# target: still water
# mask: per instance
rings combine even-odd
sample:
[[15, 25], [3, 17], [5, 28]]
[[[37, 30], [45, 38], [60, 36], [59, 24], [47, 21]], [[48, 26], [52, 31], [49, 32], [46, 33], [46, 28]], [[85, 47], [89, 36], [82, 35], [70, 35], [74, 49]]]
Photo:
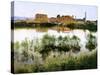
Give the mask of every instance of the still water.
[[[68, 36], [73, 37], [71, 36], [75, 35], [80, 38], [81, 42], [80, 42], [82, 45], [84, 49], [85, 44], [87, 40], [86, 39], [87, 36], [90, 32], [87, 30], [83, 31], [85, 30], [75, 30], [64, 32], [60, 31], [62, 32], [57, 32], [59, 31], [49, 29], [47, 32], [39, 32], [35, 30], [37, 29], [16, 29], [11, 31], [14, 32], [14, 40], [11, 40], [14, 42], [19, 41], [20, 42], [26, 39], [25, 38], [29, 39], [27, 40], [34, 40], [38, 38], [39, 39], [40, 39], [44, 36], [43, 35], [47, 34], [50, 35], [54, 35], [55, 37], [62, 36]], [[97, 37], [97, 32], [95, 33], [91, 33]]]

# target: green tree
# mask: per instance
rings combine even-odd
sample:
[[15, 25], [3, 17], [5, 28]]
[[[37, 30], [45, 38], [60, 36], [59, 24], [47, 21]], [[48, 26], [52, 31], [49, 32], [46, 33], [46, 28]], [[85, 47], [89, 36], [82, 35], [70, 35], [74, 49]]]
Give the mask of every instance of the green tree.
[[60, 15], [58, 13], [57, 18], [60, 18]]

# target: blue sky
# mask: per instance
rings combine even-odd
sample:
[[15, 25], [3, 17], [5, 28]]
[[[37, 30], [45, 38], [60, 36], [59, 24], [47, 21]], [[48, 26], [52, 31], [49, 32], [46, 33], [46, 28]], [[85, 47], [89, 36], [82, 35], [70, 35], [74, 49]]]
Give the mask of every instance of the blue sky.
[[75, 18], [83, 18], [85, 15], [85, 11], [87, 14], [87, 19], [90, 20], [97, 20], [97, 7], [95, 6], [91, 6], [81, 5], [77, 5], [63, 4], [56, 4], [52, 3], [54, 4], [50, 3], [39, 3], [33, 2], [15, 1], [14, 10], [14, 16], [25, 17], [31, 17], [32, 18], [33, 17], [34, 18], [36, 13], [38, 13], [47, 14], [49, 18], [50, 17], [55, 17], [58, 15], [56, 14], [65, 15], [73, 15], [77, 17]]

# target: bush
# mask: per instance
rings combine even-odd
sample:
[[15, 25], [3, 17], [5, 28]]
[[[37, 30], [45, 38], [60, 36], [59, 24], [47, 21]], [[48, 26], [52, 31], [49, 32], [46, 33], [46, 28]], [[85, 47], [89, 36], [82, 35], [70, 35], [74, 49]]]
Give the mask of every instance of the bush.
[[[64, 36], [66, 37], [59, 36], [57, 39], [55, 36], [51, 36], [46, 34], [47, 35], [44, 35], [41, 41], [41, 45], [38, 45], [42, 48], [40, 48], [37, 46], [35, 46], [35, 50], [39, 51], [40, 53], [41, 55], [42, 53], [42, 58], [44, 59], [48, 56], [51, 51], [56, 52], [57, 52], [57, 51], [61, 53], [61, 52], [65, 52], [65, 53], [71, 50], [73, 51], [71, 52], [79, 52], [80, 50], [80, 43], [79, 45], [80, 39], [76, 36], [75, 35], [71, 38], [68, 36]], [[41, 50], [38, 50], [39, 49]]]
[[97, 51], [93, 50], [95, 51], [90, 52], [90, 54], [85, 54], [81, 56], [78, 57], [79, 62], [80, 60], [78, 68], [81, 69], [90, 69], [97, 68]]
[[67, 27], [73, 30], [74, 29], [79, 29], [88, 30], [94, 32], [98, 31], [97, 30], [97, 22], [95, 21], [96, 22], [89, 21], [87, 21], [83, 23], [71, 23], [66, 25]]
[[46, 71], [58, 71], [69, 70], [73, 70], [86, 69], [90, 69], [97, 68], [97, 53], [98, 52], [95, 51], [91, 52], [87, 54], [83, 54], [79, 56], [74, 57], [74, 56], [69, 57], [67, 56], [66, 58], [66, 55], [63, 59], [60, 55], [60, 57], [50, 58], [47, 59], [45, 65]]
[[97, 41], [96, 37], [91, 34], [90, 33], [87, 37], [87, 39], [86, 48], [90, 50], [91, 51], [97, 47]]
[[55, 46], [55, 37], [54, 36], [44, 35], [41, 41], [41, 46], [42, 44], [41, 48], [42, 47], [40, 51], [40, 52], [42, 55], [43, 59], [45, 59], [48, 55], [50, 51], [54, 50]]

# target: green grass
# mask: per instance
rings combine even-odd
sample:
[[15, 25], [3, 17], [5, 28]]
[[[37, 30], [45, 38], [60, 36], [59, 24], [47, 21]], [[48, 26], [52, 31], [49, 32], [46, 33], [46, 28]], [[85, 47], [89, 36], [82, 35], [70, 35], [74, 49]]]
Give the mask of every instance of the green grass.
[[15, 61], [14, 64], [14, 73], [28, 73], [32, 72], [32, 68], [31, 65], [27, 64], [19, 63]]
[[58, 57], [47, 57], [43, 64], [36, 64], [38, 63], [30, 65], [28, 64], [18, 64], [18, 61], [15, 65], [16, 69], [15, 68], [15, 73], [24, 73], [28, 72], [26, 73], [33, 72], [41, 72], [56, 71], [60, 71], [73, 70], [88, 69], [93, 69], [97, 68], [97, 51], [95, 50], [86, 54], [82, 53], [81, 53], [77, 56], [71, 56], [65, 55], [61, 55]]
[[94, 52], [92, 52], [89, 54], [85, 54], [77, 56], [73, 57], [75, 56], [72, 56], [68, 57], [70, 56], [59, 57], [51, 58], [47, 58], [46, 63], [45, 61], [45, 65], [46, 71], [58, 71], [71, 70], [87, 69], [90, 69], [97, 68], [97, 54], [95, 50]]

